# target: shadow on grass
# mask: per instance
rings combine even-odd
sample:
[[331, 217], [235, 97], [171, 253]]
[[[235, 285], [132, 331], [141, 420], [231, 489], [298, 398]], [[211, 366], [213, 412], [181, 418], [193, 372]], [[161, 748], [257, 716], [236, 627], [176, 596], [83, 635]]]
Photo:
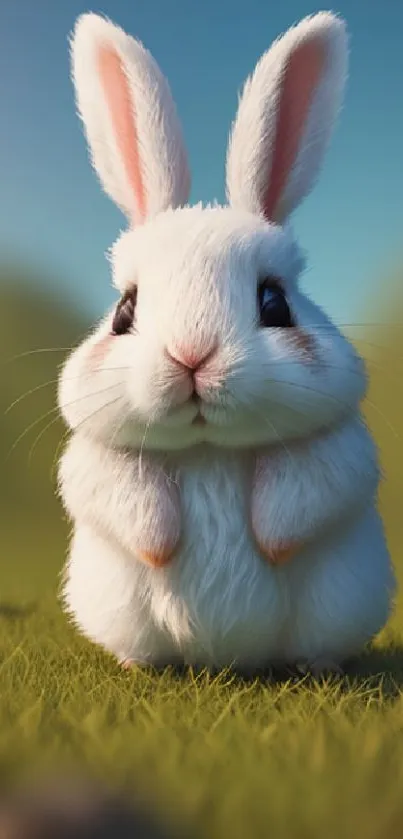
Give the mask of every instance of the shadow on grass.
[[[371, 648], [359, 657], [346, 663], [343, 669], [343, 675], [323, 674], [323, 680], [338, 683], [343, 690], [350, 691], [353, 686], [358, 687], [381, 689], [383, 696], [395, 697], [403, 691], [403, 645], [395, 645], [384, 649], [380, 648]], [[207, 673], [205, 668], [189, 667], [179, 663], [161, 667], [147, 666], [142, 668], [151, 674], [160, 675], [169, 670], [176, 680], [186, 679], [191, 672], [195, 677], [205, 675], [209, 678], [228, 679], [250, 684], [257, 681], [264, 685], [278, 685], [291, 682], [295, 685], [301, 684], [312, 684], [322, 681], [321, 677], [313, 677], [308, 674], [302, 675], [290, 668], [284, 669], [270, 668], [246, 672], [235, 668], [229, 668], [225, 670], [211, 670]]]
[[[381, 688], [384, 695], [397, 696], [403, 689], [403, 646], [400, 645], [384, 649], [378, 648], [371, 648], [360, 656], [345, 663], [342, 676], [328, 674], [324, 674], [323, 678], [337, 682], [348, 691], [353, 685], [358, 686], [362, 684], [366, 687]], [[294, 682], [321, 681], [314, 677], [294, 675], [288, 671], [273, 671], [263, 674], [263, 680], [278, 683], [290, 680]]]
[[372, 677], [383, 677], [392, 681], [398, 686], [403, 688], [403, 646], [396, 646], [391, 648], [381, 649], [372, 649], [367, 652], [357, 659], [348, 663], [345, 670], [347, 676], [360, 679], [366, 679]]
[[35, 603], [27, 604], [22, 606], [17, 604], [3, 601], [2, 603], [0, 600], [0, 619], [4, 619], [10, 621], [17, 621], [28, 617], [35, 612], [37, 607]]

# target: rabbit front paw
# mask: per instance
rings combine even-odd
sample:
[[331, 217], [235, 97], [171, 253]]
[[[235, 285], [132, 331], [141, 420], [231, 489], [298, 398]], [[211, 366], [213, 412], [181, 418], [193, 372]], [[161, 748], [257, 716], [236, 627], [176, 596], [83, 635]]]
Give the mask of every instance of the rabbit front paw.
[[139, 559], [146, 564], [150, 565], [155, 568], [164, 568], [171, 560], [173, 551], [166, 546], [165, 550], [161, 549], [157, 551], [150, 549], [146, 550], [137, 548], [136, 553]]
[[179, 542], [181, 527], [181, 521], [179, 495], [176, 485], [160, 475], [153, 475], [154, 479], [149, 489], [144, 488], [144, 498], [139, 511], [138, 527], [134, 546], [136, 555], [141, 561], [155, 568], [162, 568], [170, 562]]
[[298, 543], [290, 541], [291, 542], [262, 542], [256, 535], [256, 539], [259, 550], [264, 559], [273, 565], [279, 566], [287, 563], [294, 557], [299, 547]]
[[[280, 489], [279, 483], [280, 479], [276, 472], [275, 465], [268, 456], [262, 455], [257, 457], [252, 485], [251, 504], [251, 526], [255, 541], [262, 557], [272, 565], [279, 566], [286, 564], [294, 557], [300, 546], [300, 542], [295, 537], [295, 521], [289, 517], [286, 504], [275, 503]], [[283, 505], [284, 510], [280, 512]]]

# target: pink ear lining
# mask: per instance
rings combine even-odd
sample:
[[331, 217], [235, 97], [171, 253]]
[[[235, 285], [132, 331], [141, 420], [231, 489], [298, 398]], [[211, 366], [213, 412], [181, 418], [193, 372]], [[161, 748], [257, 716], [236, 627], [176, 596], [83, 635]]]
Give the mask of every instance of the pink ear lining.
[[101, 46], [98, 53], [98, 64], [101, 82], [110, 114], [117, 144], [130, 185], [133, 192], [133, 217], [136, 224], [142, 223], [146, 216], [146, 194], [141, 170], [135, 108], [128, 82], [121, 60], [115, 50], [108, 46]]
[[314, 93], [322, 74], [324, 61], [324, 51], [321, 43], [317, 41], [312, 41], [307, 43], [303, 43], [294, 51], [286, 65], [279, 98], [276, 135], [274, 143], [268, 189], [264, 197], [264, 210], [266, 218], [274, 221], [276, 207], [285, 188], [287, 179], [297, 156], [299, 146]]

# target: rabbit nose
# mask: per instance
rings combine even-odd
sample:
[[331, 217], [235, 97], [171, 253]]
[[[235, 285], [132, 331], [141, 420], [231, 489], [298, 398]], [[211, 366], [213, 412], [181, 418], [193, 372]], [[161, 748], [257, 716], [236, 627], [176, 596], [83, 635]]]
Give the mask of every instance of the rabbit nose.
[[190, 372], [193, 373], [197, 372], [214, 354], [217, 348], [215, 344], [213, 347], [206, 352], [198, 352], [190, 348], [182, 348], [176, 347], [173, 351], [166, 349], [166, 354], [171, 360], [185, 368]]

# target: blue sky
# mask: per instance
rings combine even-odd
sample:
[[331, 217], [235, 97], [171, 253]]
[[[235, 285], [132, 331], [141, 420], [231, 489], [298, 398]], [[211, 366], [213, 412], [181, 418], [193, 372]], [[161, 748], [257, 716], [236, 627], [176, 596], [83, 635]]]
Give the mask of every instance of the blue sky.
[[98, 316], [114, 298], [104, 253], [125, 223], [122, 215], [101, 191], [88, 162], [85, 143], [75, 111], [72, 86], [70, 81], [67, 38], [79, 13], [90, 10], [104, 13], [142, 40], [153, 53], [170, 82], [179, 109], [190, 156], [193, 177], [192, 200], [224, 200], [224, 163], [228, 130], [235, 112], [239, 88], [259, 57], [276, 36], [301, 17], [323, 8], [332, 8], [347, 19], [351, 37], [350, 74], [344, 108], [318, 185], [294, 216], [295, 230], [308, 253], [309, 268], [303, 281], [305, 288], [340, 323], [365, 320], [378, 286], [385, 286], [392, 263], [401, 256], [403, 223], [403, 4], [397, 0], [342, 0], [330, 7], [305, 0], [134, 0], [110, 0], [87, 5], [80, 0], [1, 0], [0, 51], [2, 65], [0, 151], [1, 167], [0, 220], [0, 245], [3, 256], [25, 258], [62, 294], [68, 294], [81, 307]]

